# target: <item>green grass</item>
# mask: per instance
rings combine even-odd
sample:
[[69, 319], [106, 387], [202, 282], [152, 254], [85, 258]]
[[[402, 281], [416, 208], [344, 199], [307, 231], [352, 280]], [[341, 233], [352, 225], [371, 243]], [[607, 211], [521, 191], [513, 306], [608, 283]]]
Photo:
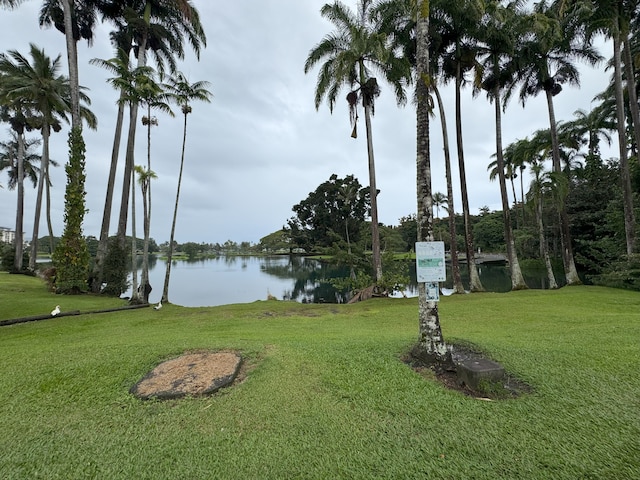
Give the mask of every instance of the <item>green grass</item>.
[[[463, 396], [419, 375], [398, 360], [417, 338], [417, 301], [413, 299], [378, 299], [354, 305], [309, 305], [272, 301], [207, 308], [186, 308], [168, 305], [159, 311], [147, 309], [68, 317], [0, 328], [0, 429], [1, 435], [0, 478], [210, 479], [333, 478], [362, 479], [623, 479], [640, 478], [640, 293], [595, 287], [575, 287], [552, 291], [536, 291], [444, 297], [439, 308], [445, 337], [477, 345], [533, 387], [534, 392], [517, 399], [487, 402]], [[210, 397], [165, 401], [138, 401], [127, 390], [158, 362], [190, 349], [240, 349], [253, 368], [243, 382]], [[10, 297], [30, 296], [20, 307], [8, 306], [12, 316], [33, 315], [32, 307], [61, 303], [35, 279], [0, 274], [0, 300], [5, 318], [7, 290], [16, 289]], [[69, 310], [88, 310], [106, 300], [94, 297], [62, 297]]]

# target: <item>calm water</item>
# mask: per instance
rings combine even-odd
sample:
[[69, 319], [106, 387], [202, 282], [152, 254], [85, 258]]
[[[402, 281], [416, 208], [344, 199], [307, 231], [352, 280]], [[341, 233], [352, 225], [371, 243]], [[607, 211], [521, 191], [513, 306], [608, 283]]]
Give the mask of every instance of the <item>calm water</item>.
[[[280, 300], [292, 300], [307, 303], [337, 303], [346, 301], [346, 295], [320, 280], [326, 278], [344, 276], [344, 271], [315, 260], [296, 256], [248, 257], [229, 256], [195, 261], [173, 261], [169, 289], [169, 299], [172, 303], [190, 307], [219, 305], [237, 303], [247, 303], [259, 300], [266, 300], [270, 294]], [[166, 262], [158, 260], [150, 263], [150, 283], [153, 289], [150, 295], [150, 303], [157, 303], [161, 298], [166, 267]], [[130, 296], [130, 291], [124, 295]]]
[[[173, 261], [169, 291], [169, 298], [172, 303], [189, 307], [210, 306], [266, 300], [269, 294], [280, 300], [292, 300], [305, 303], [342, 303], [348, 299], [346, 292], [338, 291], [329, 284], [320, 280], [345, 276], [349, 273], [344, 269], [334, 267], [313, 259], [296, 256], [246, 257], [233, 256], [193, 261]], [[510, 278], [508, 268], [501, 265], [479, 265], [479, 275], [486, 290], [497, 292], [506, 292], [510, 290]], [[166, 265], [164, 261], [152, 259], [150, 263], [150, 282], [153, 289], [150, 295], [150, 302], [157, 303], [161, 297]], [[523, 272], [530, 288], [546, 288], [546, 273], [542, 271]], [[408, 297], [417, 295], [415, 264], [411, 261], [407, 266], [411, 281], [405, 293]], [[468, 286], [468, 277], [465, 266], [461, 264], [463, 283]], [[451, 278], [443, 286], [451, 288]], [[124, 296], [131, 296], [129, 291]]]

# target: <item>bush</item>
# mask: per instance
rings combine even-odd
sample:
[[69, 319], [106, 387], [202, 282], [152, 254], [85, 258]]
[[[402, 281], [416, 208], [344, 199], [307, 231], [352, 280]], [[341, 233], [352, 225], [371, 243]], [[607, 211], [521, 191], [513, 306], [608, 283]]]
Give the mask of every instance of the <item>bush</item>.
[[13, 268], [14, 264], [15, 254], [15, 247], [9, 245], [0, 246], [0, 257], [1, 269], [4, 271], [16, 273], [27, 273], [27, 267], [29, 264], [29, 256], [28, 249], [23, 249], [23, 267], [21, 272], [14, 272]]
[[128, 273], [128, 252], [120, 246], [117, 238], [113, 237], [109, 239], [107, 254], [105, 257], [103, 269], [103, 279], [104, 285], [101, 289], [101, 293], [113, 296], [119, 296], [126, 292], [129, 287], [129, 282], [127, 281]]

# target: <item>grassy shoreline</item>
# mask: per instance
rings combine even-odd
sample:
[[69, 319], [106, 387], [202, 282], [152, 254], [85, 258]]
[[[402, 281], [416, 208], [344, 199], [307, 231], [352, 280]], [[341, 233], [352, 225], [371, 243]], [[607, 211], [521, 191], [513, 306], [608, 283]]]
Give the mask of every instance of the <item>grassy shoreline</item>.
[[[447, 339], [473, 342], [534, 387], [533, 393], [514, 400], [486, 402], [468, 398], [412, 371], [399, 360], [417, 338], [417, 299], [377, 299], [354, 305], [305, 305], [274, 300], [199, 309], [168, 305], [159, 311], [148, 309], [61, 318], [0, 328], [0, 349], [3, 366], [0, 372], [0, 429], [4, 438], [0, 474], [3, 479], [44, 478], [368, 478], [572, 479], [581, 478], [640, 478], [640, 293], [583, 286], [551, 291], [532, 290], [505, 294], [480, 294], [445, 297], [439, 306], [443, 331]], [[193, 349], [239, 349], [252, 369], [243, 382], [214, 396], [173, 401], [138, 401], [128, 393], [129, 388], [160, 361]], [[115, 306], [123, 301], [98, 297], [54, 296], [38, 279], [0, 274], [0, 317], [9, 318], [48, 311], [57, 303], [81, 311]]]

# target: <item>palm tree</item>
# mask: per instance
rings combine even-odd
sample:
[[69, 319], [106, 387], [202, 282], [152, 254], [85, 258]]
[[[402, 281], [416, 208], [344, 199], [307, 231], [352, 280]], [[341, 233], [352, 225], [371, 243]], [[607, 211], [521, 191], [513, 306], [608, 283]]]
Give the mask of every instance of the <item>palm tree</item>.
[[[602, 58], [584, 36], [584, 25], [574, 10], [562, 10], [562, 5], [555, 4], [550, 6], [545, 0], [536, 4], [530, 19], [531, 29], [519, 47], [518, 56], [520, 61], [518, 81], [521, 83], [520, 98], [523, 104], [528, 97], [544, 92], [547, 100], [552, 148], [553, 172], [562, 172], [553, 98], [562, 91], [562, 84], [579, 85], [579, 73], [574, 63], [578, 59], [595, 66]], [[581, 283], [576, 270], [567, 212], [564, 208], [560, 211], [561, 238], [564, 267], [567, 285], [573, 285]]]
[[[159, 125], [156, 117], [151, 115], [152, 108], [161, 110], [173, 117], [174, 115], [166, 101], [169, 98], [163, 86], [157, 83], [150, 77], [144, 76], [140, 78], [136, 87], [139, 97], [138, 103], [147, 106], [147, 115], [142, 117], [142, 124], [147, 126], [147, 176], [153, 174], [151, 170], [151, 127]], [[145, 180], [146, 184], [146, 203], [144, 206], [145, 232], [142, 275], [143, 297], [143, 302], [148, 304], [148, 294], [151, 290], [149, 284], [149, 274], [148, 270], [149, 266], [148, 257], [149, 235], [151, 216], [151, 209], [152, 201], [150, 180]]]
[[[176, 59], [184, 58], [184, 43], [185, 37], [191, 45], [198, 59], [201, 45], [206, 45], [206, 37], [200, 23], [198, 11], [187, 1], [163, 2], [141, 2], [133, 0], [124, 2], [110, 2], [102, 5], [102, 14], [116, 25], [116, 29], [110, 33], [112, 42], [119, 49], [115, 59], [107, 61], [110, 65], [96, 59], [95, 63], [109, 69], [118, 76], [125, 77], [130, 69], [129, 56], [131, 51], [137, 52], [138, 66], [146, 65], [146, 52], [152, 54], [159, 71], [163, 72], [166, 64], [173, 73], [176, 69]], [[119, 106], [113, 145], [110, 172], [107, 184], [106, 198], [99, 242], [95, 265], [93, 291], [97, 293], [101, 289], [105, 257], [107, 253], [109, 230], [116, 173], [124, 112], [124, 106], [121, 102]], [[130, 121], [127, 151], [129, 155], [125, 164], [123, 188], [118, 226], [119, 247], [124, 248], [129, 197], [129, 187], [133, 162], [132, 158], [137, 120], [137, 106], [130, 105]]]
[[[429, 144], [429, 86], [427, 80], [430, 71], [429, 52], [429, 2], [425, 0], [419, 0], [416, 30], [416, 94], [417, 150], [416, 154], [417, 182], [417, 211], [418, 241], [433, 241], [433, 214]], [[447, 363], [451, 361], [451, 354], [443, 337], [439, 319], [437, 302], [427, 300], [426, 285], [421, 281], [418, 285], [419, 293], [419, 334], [418, 343], [415, 353], [421, 356], [438, 362]]]
[[[16, 98], [20, 97], [31, 104], [34, 111], [39, 114], [39, 118], [33, 118], [33, 125], [41, 129], [43, 149], [40, 169], [42, 173], [38, 184], [29, 267], [31, 271], [35, 270], [37, 251], [38, 236], [44, 184], [48, 182], [49, 154], [49, 141], [51, 129], [60, 130], [60, 120], [66, 119], [66, 113], [70, 108], [68, 101], [70, 90], [68, 79], [58, 73], [60, 66], [60, 55], [52, 61], [43, 50], [31, 43], [30, 48], [32, 63], [17, 51], [11, 51], [0, 59], [0, 69], [6, 76], [6, 95], [10, 98]], [[89, 120], [89, 125], [95, 127], [96, 121], [95, 116], [84, 106], [80, 112]], [[89, 104], [89, 98], [81, 92], [79, 97]]]
[[[133, 82], [127, 85], [122, 85], [123, 89], [122, 102], [126, 102], [130, 105], [146, 105], [147, 113], [142, 119], [143, 125], [147, 126], [147, 171], [151, 173], [151, 127], [157, 124], [157, 119], [151, 116], [151, 108], [159, 109], [172, 116], [174, 115], [166, 101], [167, 95], [161, 85], [154, 80], [155, 72], [151, 67], [137, 67], [133, 73]], [[148, 246], [149, 240], [147, 228], [146, 231], [141, 284], [143, 288], [143, 303], [148, 303]], [[151, 187], [150, 182], [145, 182], [143, 190], [146, 198], [143, 199], [144, 207], [144, 223], [150, 223], [151, 215]]]
[[[449, 214], [449, 231], [452, 241], [450, 247], [454, 293], [465, 293], [461, 279], [456, 241], [457, 237], [456, 230], [450, 155], [445, 112], [443, 103], [438, 86], [438, 79], [440, 75], [441, 66], [438, 61], [438, 56], [444, 42], [440, 35], [441, 31], [438, 25], [439, 15], [438, 7], [439, 1], [431, 2], [432, 6], [429, 25], [430, 33], [430, 63], [431, 73], [429, 77], [428, 85], [433, 92], [437, 102], [443, 136], [443, 147], [447, 188], [447, 210]], [[416, 42], [415, 33], [418, 10], [417, 0], [386, 0], [376, 4], [373, 9], [374, 15], [378, 20], [380, 31], [388, 35], [394, 47], [398, 49], [409, 62], [414, 70], [416, 62]], [[427, 104], [432, 108], [434, 108], [430, 99]]]
[[[16, 189], [18, 182], [18, 150], [19, 146], [18, 137], [15, 131], [11, 131], [11, 140], [0, 142], [0, 171], [7, 170], [8, 176], [7, 188], [10, 190]], [[41, 139], [24, 139], [24, 158], [22, 159], [23, 179], [28, 178], [35, 188], [38, 183], [38, 179], [40, 175], [40, 169], [37, 165], [41, 163], [41, 155], [31, 151], [36, 147], [41, 145]]]
[[23, 234], [24, 212], [24, 185], [25, 131], [30, 130], [28, 119], [33, 115], [22, 98], [18, 98], [8, 99], [5, 92], [5, 75], [0, 74], [0, 119], [10, 124], [12, 129], [15, 133], [17, 142], [16, 157], [17, 197], [15, 232], [15, 252], [14, 263], [12, 271], [16, 273], [23, 273], [23, 249], [24, 241]]
[[[508, 174], [513, 180], [513, 172], [505, 163], [502, 144], [502, 110], [503, 88], [511, 82], [515, 74], [514, 62], [515, 44], [517, 39], [519, 24], [518, 18], [520, 3], [516, 1], [503, 6], [496, 2], [489, 3], [487, 12], [484, 16], [479, 31], [481, 43], [479, 50], [480, 63], [477, 69], [475, 87], [477, 92], [480, 89], [487, 91], [487, 96], [495, 105], [496, 140], [495, 167], [499, 181], [503, 211], [504, 235], [511, 274], [512, 290], [524, 289], [528, 288], [521, 271], [515, 245], [511, 222], [511, 217], [506, 185], [506, 178]], [[516, 199], [514, 190], [514, 204]]]
[[212, 95], [207, 88], [210, 84], [205, 81], [198, 81], [190, 84], [185, 74], [178, 72], [175, 76], [171, 77], [168, 85], [169, 95], [180, 107], [184, 117], [181, 156], [176, 195], [169, 244], [163, 290], [161, 301], [164, 303], [169, 303], [168, 293], [174, 240], [179, 200], [185, 157], [185, 151], [187, 131], [187, 120], [188, 116], [192, 111], [191, 103], [194, 101], [201, 101], [210, 103]]
[[[434, 192], [432, 200], [434, 206], [436, 210], [436, 222], [439, 226], [439, 209], [445, 205], [448, 205], [448, 199], [443, 193], [439, 192]], [[442, 233], [439, 229], [440, 239], [442, 241]]]
[[[66, 167], [67, 181], [65, 192], [65, 223], [62, 237], [52, 257], [57, 269], [56, 288], [59, 293], [84, 291], [87, 286], [86, 279], [89, 261], [89, 254], [82, 230], [86, 210], [85, 203], [85, 145], [82, 133], [81, 94], [80, 90], [77, 55], [77, 43], [82, 37], [91, 43], [96, 17], [96, 10], [105, 3], [98, 0], [87, 0], [79, 3], [72, 0], [45, 0], [40, 19], [41, 25], [53, 25], [65, 35], [69, 73], [70, 92], [69, 99], [71, 115], [71, 130], [69, 134], [69, 161]], [[47, 13], [50, 5], [55, 7], [51, 15]], [[62, 15], [60, 15], [60, 3], [62, 7]]]
[[615, 121], [611, 120], [603, 109], [597, 107], [588, 112], [580, 108], [574, 112], [575, 119], [564, 124], [563, 128], [568, 131], [572, 135], [581, 138], [586, 137], [587, 153], [585, 157], [587, 165], [593, 162], [600, 163], [600, 140], [602, 139], [610, 146], [612, 142], [612, 138], [609, 132], [617, 128]]
[[[543, 162], [533, 162], [531, 165], [531, 170], [534, 176], [534, 179], [531, 184], [528, 194], [529, 201], [532, 202], [536, 217], [537, 226], [541, 253], [545, 264], [550, 289], [557, 289], [558, 287], [552, 267], [548, 250], [544, 227], [543, 216], [543, 202], [544, 194], [553, 190], [554, 184], [554, 175], [557, 179], [557, 174], [543, 171]], [[560, 177], [560, 182], [565, 177]]]
[[393, 87], [399, 104], [406, 102], [406, 97], [403, 87], [405, 82], [410, 79], [410, 68], [406, 59], [396, 57], [394, 49], [388, 47], [386, 35], [377, 32], [370, 17], [372, 2], [368, 0], [359, 0], [357, 16], [348, 7], [338, 1], [332, 4], [325, 4], [321, 10], [321, 15], [331, 21], [337, 29], [328, 35], [310, 51], [304, 66], [306, 74], [319, 63], [324, 61], [318, 74], [315, 95], [315, 105], [317, 110], [325, 97], [332, 113], [339, 92], [345, 85], [351, 89], [347, 96], [353, 128], [352, 136], [357, 136], [356, 129], [358, 117], [358, 101], [362, 104], [364, 110], [367, 141], [371, 213], [373, 264], [376, 284], [382, 280], [382, 263], [381, 263], [376, 181], [371, 122], [376, 98], [380, 92], [377, 79], [372, 76], [373, 70], [381, 73]]
[[462, 121], [461, 90], [466, 81], [465, 74], [476, 66], [477, 44], [476, 33], [474, 29], [479, 23], [484, 13], [484, 2], [480, 1], [464, 0], [466, 1], [450, 2], [443, 1], [438, 3], [438, 36], [442, 43], [438, 51], [439, 61], [442, 71], [442, 77], [445, 82], [453, 80], [455, 84], [456, 140], [463, 213], [465, 228], [465, 249], [470, 278], [470, 291], [475, 292], [484, 290], [476, 268], [467, 184], [463, 142]]
[[[99, 293], [102, 288], [104, 269], [104, 262], [107, 252], [108, 246], [109, 230], [111, 215], [115, 182], [124, 116], [125, 102], [118, 101], [118, 109], [108, 178], [99, 241], [94, 263], [93, 282], [90, 287], [93, 293]], [[108, 70], [116, 76], [107, 81], [116, 88], [119, 81], [126, 82], [132, 81], [131, 74], [132, 74], [128, 51], [119, 47], [115, 57], [108, 60], [96, 59], [89, 60], [91, 64], [99, 66]], [[120, 89], [120, 101], [124, 94], [124, 90]]]
[[[206, 37], [200, 23], [198, 10], [187, 0], [145, 0], [122, 4], [123, 8], [122, 21], [117, 22], [122, 35], [133, 40], [135, 44], [134, 51], [137, 55], [137, 68], [147, 66], [147, 50], [156, 55], [156, 65], [159, 71], [163, 72], [165, 61], [169, 64], [171, 71], [175, 70], [175, 57], [184, 58], [183, 40], [185, 36], [198, 58], [201, 45], [206, 45]], [[129, 198], [128, 186], [132, 180], [133, 160], [137, 119], [137, 103], [131, 103], [130, 108], [130, 122], [127, 143], [123, 185], [117, 235], [120, 246], [124, 249]]]
[[157, 175], [151, 170], [136, 164], [135, 171], [138, 175], [138, 182], [141, 188], [143, 204], [143, 227], [144, 237], [143, 258], [142, 277], [140, 285], [142, 295], [141, 302], [148, 303], [148, 299], [151, 288], [148, 276], [148, 254], [150, 234], [150, 215], [151, 211], [150, 198], [150, 188], [151, 180], [157, 178]]

